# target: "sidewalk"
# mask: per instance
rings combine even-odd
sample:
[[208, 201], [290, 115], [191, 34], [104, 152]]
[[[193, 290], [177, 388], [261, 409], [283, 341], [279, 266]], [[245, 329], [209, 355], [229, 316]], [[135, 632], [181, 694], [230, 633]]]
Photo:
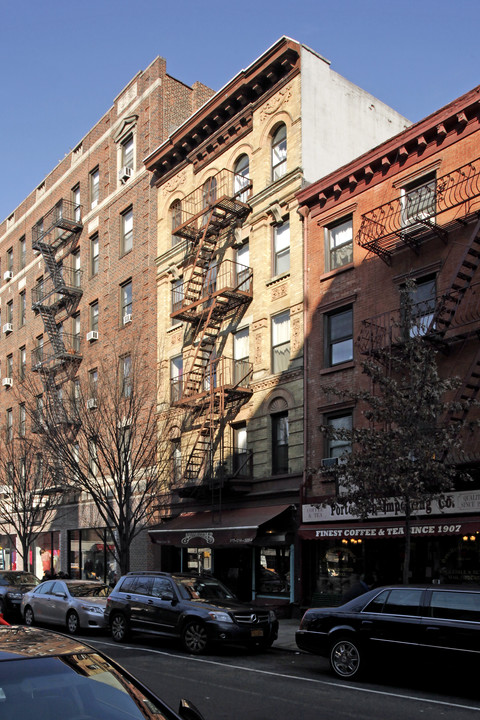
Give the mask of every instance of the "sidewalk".
[[282, 619], [279, 620], [279, 627], [278, 638], [273, 644], [273, 648], [290, 651], [301, 652], [301, 651], [297, 646], [295, 640], [295, 633], [300, 624], [300, 619]]

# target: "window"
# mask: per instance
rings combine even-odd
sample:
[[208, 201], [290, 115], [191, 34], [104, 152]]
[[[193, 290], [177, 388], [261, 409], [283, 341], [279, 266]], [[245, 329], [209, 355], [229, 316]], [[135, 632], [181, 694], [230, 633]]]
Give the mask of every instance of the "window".
[[176, 245], [181, 242], [183, 238], [174, 234], [174, 232], [182, 223], [182, 205], [181, 200], [177, 199], [172, 204], [170, 208], [171, 226], [172, 235], [171, 236], [171, 241], [172, 247]]
[[415, 616], [419, 615], [420, 602], [423, 594], [423, 590], [417, 589], [395, 589], [391, 590], [387, 600], [383, 607], [383, 613], [399, 615], [406, 615]]
[[202, 198], [203, 208], [206, 208], [215, 203], [217, 195], [217, 182], [215, 177], [211, 177], [205, 181], [202, 191]]
[[26, 375], [26, 348], [27, 347], [23, 346], [19, 349], [19, 376], [20, 380], [24, 380]]
[[288, 455], [289, 433], [288, 411], [271, 415], [272, 441], [272, 474], [284, 474], [288, 472]]
[[349, 361], [353, 360], [353, 310], [350, 306], [330, 314], [326, 315], [326, 342], [325, 347], [327, 355], [326, 362], [326, 366], [332, 366]]
[[285, 221], [280, 225], [275, 226], [273, 231], [274, 257], [274, 266], [273, 270], [275, 276], [286, 273], [290, 270], [290, 230], [289, 221]]
[[480, 593], [451, 591], [437, 591], [433, 590], [431, 595], [430, 610], [431, 617], [453, 620], [478, 622], [480, 619]]
[[236, 476], [248, 474], [247, 461], [247, 427], [245, 422], [232, 426], [233, 444], [233, 471]]
[[74, 212], [74, 218], [75, 222], [80, 222], [81, 218], [80, 193], [80, 186], [78, 183], [72, 190], [72, 200], [74, 207], [73, 214]]
[[6, 410], [6, 441], [10, 443], [13, 439], [13, 411], [11, 408]]
[[90, 174], [90, 205], [91, 209], [95, 208], [98, 204], [100, 195], [99, 192], [100, 188], [99, 179], [99, 169], [95, 168]]
[[26, 266], [26, 239], [24, 235], [19, 241], [19, 269], [21, 270], [25, 268]]
[[242, 154], [235, 163], [234, 170], [235, 175], [234, 180], [234, 193], [241, 202], [247, 202], [249, 192], [246, 188], [250, 185], [249, 174], [249, 158], [247, 154]]
[[43, 354], [44, 340], [43, 335], [39, 335], [36, 339], [36, 346], [33, 353], [34, 359], [34, 365], [41, 363], [43, 360]]
[[19, 326], [21, 327], [25, 325], [26, 319], [26, 291], [22, 291], [19, 296]]
[[13, 274], [14, 267], [13, 256], [13, 248], [11, 248], [7, 250], [7, 271], [11, 272]]
[[134, 170], [134, 140], [133, 135], [129, 135], [121, 144], [121, 166]]
[[94, 302], [90, 304], [90, 330], [98, 332], [99, 322], [99, 305], [98, 301], [94, 301]]
[[331, 226], [325, 228], [325, 241], [326, 249], [325, 253], [326, 263], [326, 271], [334, 270], [352, 262], [353, 260], [353, 225], [352, 218], [340, 221]]
[[[424, 336], [431, 328], [436, 306], [436, 279], [434, 275], [416, 279], [415, 287], [410, 293], [408, 309], [402, 308], [403, 319], [406, 334], [409, 333], [410, 337]], [[407, 312], [411, 314], [410, 318], [405, 317]]]
[[81, 392], [80, 381], [78, 378], [74, 378], [72, 382], [72, 401], [73, 409], [77, 411], [80, 409]]
[[12, 300], [7, 303], [6, 308], [6, 317], [5, 319], [7, 323], [13, 324], [13, 300]]
[[351, 433], [353, 425], [353, 419], [351, 412], [326, 416], [325, 423], [328, 429], [325, 440], [325, 459], [336, 459], [347, 453], [351, 453], [351, 435], [347, 438], [338, 437], [344, 431]]
[[72, 318], [72, 333], [73, 349], [75, 353], [79, 353], [81, 345], [81, 338], [80, 334], [81, 330], [80, 313], [76, 313]]
[[98, 396], [98, 368], [93, 368], [95, 369], [90, 370], [88, 374], [89, 396], [92, 399], [97, 400]]
[[132, 317], [132, 281], [130, 280], [121, 286], [121, 324], [125, 325], [131, 321]]
[[129, 208], [122, 214], [121, 219], [122, 228], [121, 229], [121, 254], [123, 255], [131, 251], [133, 247], [133, 208]]
[[13, 354], [8, 354], [6, 360], [6, 377], [13, 378]]
[[80, 251], [79, 249], [72, 253], [73, 271], [73, 283], [74, 287], [79, 288], [81, 287], [81, 266]]
[[[184, 297], [184, 285], [183, 278], [176, 278], [172, 283], [172, 292], [171, 296], [172, 300], [171, 307], [171, 313], [181, 309], [183, 303]], [[180, 321], [177, 318], [173, 317], [171, 319], [172, 325], [176, 324]]]
[[172, 481], [174, 485], [180, 484], [182, 479], [182, 464], [181, 443], [180, 438], [175, 438], [172, 442]]
[[90, 272], [91, 276], [97, 275], [99, 271], [99, 237], [97, 233], [90, 238]]
[[19, 404], [19, 436], [21, 437], [25, 437], [26, 433], [26, 408], [24, 403]]
[[290, 311], [286, 311], [272, 317], [272, 373], [278, 373], [287, 370], [290, 362]]
[[435, 173], [431, 173], [405, 185], [402, 189], [402, 227], [412, 226], [423, 219], [434, 217], [436, 208], [436, 178]]
[[89, 470], [92, 475], [96, 475], [98, 471], [98, 454], [97, 443], [95, 438], [89, 438], [88, 443], [88, 456]]
[[182, 396], [182, 386], [183, 364], [183, 359], [182, 354], [171, 359], [170, 364], [170, 374], [171, 396], [171, 402], [177, 402]]
[[236, 250], [235, 260], [236, 264], [236, 280], [239, 290], [246, 292], [250, 291], [250, 283], [249, 279], [250, 274], [249, 259], [249, 243], [247, 242], [240, 247], [240, 248]]
[[249, 354], [249, 328], [247, 327], [236, 332], [233, 337], [234, 376], [234, 383], [237, 385], [246, 385], [248, 381], [246, 380], [250, 371]]
[[126, 398], [131, 397], [132, 391], [131, 363], [131, 355], [126, 355], [120, 359], [120, 387], [121, 395]]
[[272, 136], [271, 147], [272, 180], [274, 181], [279, 179], [286, 173], [287, 161], [287, 141], [286, 126], [282, 123], [276, 130]]

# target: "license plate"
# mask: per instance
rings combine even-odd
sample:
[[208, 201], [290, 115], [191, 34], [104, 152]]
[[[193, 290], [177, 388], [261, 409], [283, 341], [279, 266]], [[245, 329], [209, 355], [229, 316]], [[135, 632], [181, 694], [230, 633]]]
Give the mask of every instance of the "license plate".
[[263, 634], [263, 630], [259, 629], [256, 629], [251, 631], [251, 636], [254, 637], [262, 637], [264, 633]]

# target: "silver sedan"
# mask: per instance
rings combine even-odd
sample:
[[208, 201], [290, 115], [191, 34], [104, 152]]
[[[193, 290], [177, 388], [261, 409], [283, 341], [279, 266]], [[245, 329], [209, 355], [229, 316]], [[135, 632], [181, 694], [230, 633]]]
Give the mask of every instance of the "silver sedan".
[[111, 590], [108, 586], [97, 581], [79, 580], [63, 580], [57, 579], [45, 581], [23, 596], [21, 607], [22, 615], [26, 625], [31, 626], [37, 623], [57, 624], [64, 625], [70, 634], [75, 634], [81, 629], [98, 629], [105, 628], [104, 612], [107, 598]]

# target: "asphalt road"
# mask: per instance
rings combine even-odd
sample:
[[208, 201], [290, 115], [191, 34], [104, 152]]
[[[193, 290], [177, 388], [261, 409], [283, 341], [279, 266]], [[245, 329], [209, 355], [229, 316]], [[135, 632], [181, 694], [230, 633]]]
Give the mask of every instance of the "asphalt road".
[[349, 683], [338, 680], [329, 673], [327, 660], [306, 654], [288, 652], [274, 649], [262, 654], [253, 654], [241, 649], [221, 649], [220, 654], [194, 657], [182, 652], [174, 642], [165, 641], [157, 642], [151, 637], [136, 637], [134, 642], [123, 645], [114, 644], [109, 638], [88, 636], [84, 639], [118, 661], [176, 710], [181, 696], [191, 700], [207, 720], [329, 720], [371, 720], [375, 719], [406, 720], [417, 718], [456, 720], [480, 717], [480, 691], [477, 672], [468, 677], [452, 668], [445, 668], [441, 675], [429, 676], [426, 669], [387, 670], [364, 682]]

